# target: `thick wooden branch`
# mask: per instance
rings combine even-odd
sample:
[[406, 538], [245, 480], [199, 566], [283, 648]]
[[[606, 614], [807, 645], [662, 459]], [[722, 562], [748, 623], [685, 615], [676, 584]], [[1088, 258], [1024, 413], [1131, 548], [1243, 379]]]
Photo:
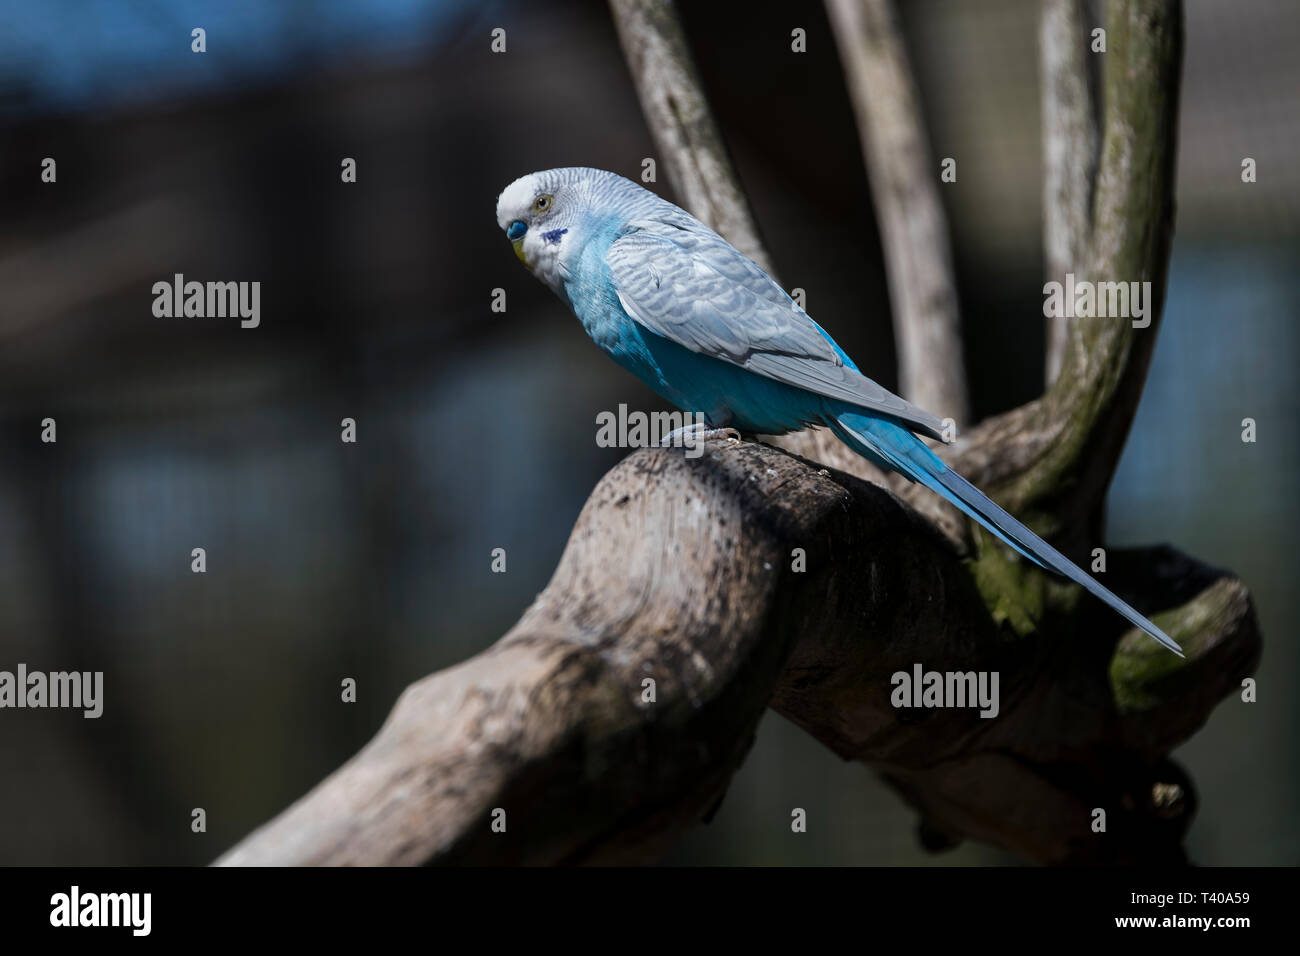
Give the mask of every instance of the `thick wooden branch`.
[[923, 124], [919, 100], [900, 27], [891, 0], [826, 0], [827, 10], [846, 73], [879, 222], [891, 296], [902, 394], [921, 407], [965, 425], [969, 409], [956, 288], [947, 222], [938, 191], [939, 170], [933, 161]]
[[[677, 449], [635, 453], [601, 481], [583, 510], [553, 579], [514, 629], [483, 654], [410, 687], [375, 740], [317, 789], [221, 859], [224, 864], [377, 864], [447, 862], [551, 863], [652, 860], [666, 840], [698, 820], [720, 794], [745, 753], [795, 640], [816, 630], [854, 631], [861, 616], [884, 613], [922, 645], [942, 638], [906, 612], [912, 587], [944, 591], [950, 577], [969, 611], [979, 602], [942, 542], [881, 489], [818, 469], [765, 445], [710, 442], [703, 457], [690, 461]], [[805, 548], [809, 572], [793, 572], [791, 550]], [[491, 829], [494, 808], [506, 812], [506, 833]], [[962, 615], [958, 601], [939, 615]]]
[[[1034, 607], [1054, 585], [1040, 579], [1027, 589], [1025, 605], [1005, 604], [1005, 589], [979, 581], [1005, 636], [1037, 615], [1034, 630], [993, 648], [972, 643], [967, 629], [983, 622], [969, 618], [947, 635], [955, 648], [918, 650], [915, 661], [957, 661], [944, 669], [998, 668], [1005, 709], [993, 720], [977, 719], [967, 712], [932, 710], [905, 727], [877, 691], [885, 668], [906, 669], [909, 648], [900, 647], [894, 660], [877, 660], [879, 640], [867, 654], [855, 653], [834, 633], [805, 638], [796, 649], [772, 705], [845, 757], [871, 764], [922, 813], [921, 834], [936, 849], [967, 837], [1009, 849], [1034, 862], [1054, 864], [1177, 863], [1183, 860], [1181, 842], [1196, 806], [1193, 784], [1167, 755], [1200, 728], [1218, 701], [1239, 692], [1241, 680], [1257, 667], [1262, 644], [1253, 604], [1242, 582], [1166, 547], [1113, 552], [1107, 583], [1145, 610], [1169, 609], [1155, 617], [1189, 654], [1180, 662], [1134, 629], [1115, 642], [1124, 626], [1099, 605], [1085, 603], [1067, 608]], [[1094, 807], [1107, 811], [1107, 833], [1098, 835], [1090, 829]]]
[[[1127, 860], [1136, 846], [1163, 860], [1176, 853], [1190, 793], [1173, 827], [1168, 804], [1134, 799], [1174, 780], [1164, 758], [1255, 665], [1259, 638], [1249, 600], [1239, 582], [1164, 551], [1157, 562], [1138, 557], [1113, 574], [1145, 609], [1174, 608], [1157, 620], [1189, 650], [1186, 662], [1127, 638], [1111, 658], [1122, 624], [1098, 605], [1067, 618], [1009, 606], [925, 521], [883, 489], [759, 444], [712, 441], [696, 461], [671, 448], [637, 452], [602, 479], [582, 513], [553, 579], [515, 627], [487, 652], [409, 687], [375, 740], [317, 788], [221, 858], [221, 865], [646, 862], [714, 805], [750, 745], [758, 719], [769, 702], [843, 756], [880, 769], [923, 811], [929, 832], [979, 838], [1043, 862]], [[892, 674], [919, 663], [948, 670], [1000, 670], [1000, 713], [994, 720], [960, 710], [899, 710], [891, 706]], [[1093, 806], [1107, 807], [1118, 839], [1088, 838]], [[796, 571], [795, 548], [804, 549], [806, 571]]]

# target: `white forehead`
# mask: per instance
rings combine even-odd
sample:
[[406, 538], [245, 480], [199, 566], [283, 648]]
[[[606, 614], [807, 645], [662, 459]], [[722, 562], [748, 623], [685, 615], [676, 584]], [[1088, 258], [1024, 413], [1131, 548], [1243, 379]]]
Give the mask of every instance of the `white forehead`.
[[524, 218], [539, 190], [538, 174], [530, 173], [512, 182], [499, 196], [496, 211], [499, 226], [504, 229], [515, 219]]

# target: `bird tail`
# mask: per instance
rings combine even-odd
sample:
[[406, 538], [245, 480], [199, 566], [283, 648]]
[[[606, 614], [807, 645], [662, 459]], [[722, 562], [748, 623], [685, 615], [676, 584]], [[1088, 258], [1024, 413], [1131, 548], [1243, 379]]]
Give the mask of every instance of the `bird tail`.
[[838, 438], [867, 459], [896, 471], [932, 490], [976, 521], [1001, 540], [1032, 561], [1077, 583], [1167, 648], [1182, 657], [1180, 647], [1160, 629], [999, 506], [955, 471], [909, 430], [893, 422], [852, 411], [842, 410], [827, 421]]

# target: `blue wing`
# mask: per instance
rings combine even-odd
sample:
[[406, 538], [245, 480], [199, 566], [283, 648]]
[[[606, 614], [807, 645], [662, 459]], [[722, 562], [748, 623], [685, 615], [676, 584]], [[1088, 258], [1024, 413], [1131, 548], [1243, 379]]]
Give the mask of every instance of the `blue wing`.
[[625, 311], [640, 325], [690, 350], [732, 363], [764, 377], [891, 418], [932, 437], [943, 438], [943, 420], [910, 404], [861, 374], [822, 329], [761, 269], [714, 232], [685, 216], [637, 220], [609, 248], [606, 259], [617, 296]]

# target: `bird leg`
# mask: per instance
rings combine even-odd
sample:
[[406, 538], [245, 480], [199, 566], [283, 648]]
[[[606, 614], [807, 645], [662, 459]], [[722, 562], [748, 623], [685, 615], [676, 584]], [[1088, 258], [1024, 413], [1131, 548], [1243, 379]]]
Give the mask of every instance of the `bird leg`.
[[663, 437], [659, 443], [660, 447], [669, 447], [677, 445], [692, 446], [709, 438], [724, 437], [740, 443], [740, 434], [736, 429], [728, 427], [716, 428], [710, 427], [706, 422], [698, 422], [674, 430]]

